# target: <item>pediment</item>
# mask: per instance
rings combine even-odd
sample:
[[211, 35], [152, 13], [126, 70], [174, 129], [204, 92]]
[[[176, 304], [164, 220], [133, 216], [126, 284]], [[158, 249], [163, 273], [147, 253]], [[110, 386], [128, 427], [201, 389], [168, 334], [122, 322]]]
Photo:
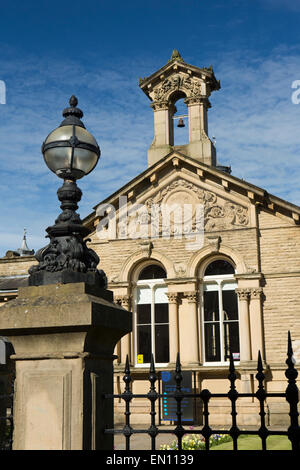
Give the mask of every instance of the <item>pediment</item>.
[[204, 96], [208, 96], [211, 91], [218, 90], [220, 87], [220, 82], [215, 78], [212, 66], [199, 68], [186, 63], [180, 55], [171, 59], [166, 65], [150, 76], [140, 80], [140, 87], [149, 98], [153, 101], [168, 100], [174, 91], [183, 91], [186, 97]]
[[[128, 236], [128, 229], [133, 236], [136, 229], [135, 218], [137, 209], [139, 216], [139, 228], [142, 224], [145, 231], [150, 217], [154, 217], [157, 206], [172, 205], [176, 204], [183, 205], [202, 206], [205, 232], [257, 227], [256, 215], [259, 207], [261, 211], [267, 210], [273, 220], [280, 220], [281, 225], [283, 218], [290, 224], [298, 224], [300, 217], [300, 208], [266, 192], [265, 190], [201, 162], [196, 161], [177, 151], [173, 151], [163, 159], [147, 169], [94, 208], [94, 212], [84, 220], [84, 224], [89, 227], [91, 236], [99, 229], [99, 224], [103, 218], [108, 217], [108, 212], [115, 215], [116, 228], [114, 238], [124, 238]], [[152, 228], [158, 234], [167, 233], [164, 228], [164, 224], [158, 221]], [[106, 205], [108, 207], [108, 211], [98, 211]], [[189, 225], [186, 230], [193, 230]], [[171, 233], [176, 234], [173, 228]], [[107, 233], [109, 240], [111, 235]]]
[[218, 190], [211, 185], [199, 182], [194, 175], [173, 170], [168, 174], [156, 185], [150, 185], [141, 193], [131, 200], [124, 196], [118, 209], [108, 208], [107, 212], [98, 212], [100, 215], [98, 229], [98, 239], [133, 239], [140, 238], [144, 239], [185, 235], [192, 235], [200, 231], [209, 232], [238, 229], [251, 226], [251, 205], [247, 200], [225, 193], [223, 188]]
[[[173, 221], [175, 217], [175, 213], [178, 207], [178, 215], [182, 214], [182, 220], [189, 220], [196, 217], [198, 212], [198, 216], [203, 216], [204, 228], [205, 231], [222, 230], [248, 226], [250, 223], [249, 205], [241, 203], [229, 197], [222, 196], [211, 186], [193, 182], [185, 175], [176, 175], [173, 180], [163, 186], [154, 194], [147, 199], [147, 205], [150, 210], [153, 206], [157, 206], [161, 208], [165, 208], [173, 214]], [[195, 219], [191, 225], [195, 226]], [[189, 226], [184, 228], [188, 230]]]

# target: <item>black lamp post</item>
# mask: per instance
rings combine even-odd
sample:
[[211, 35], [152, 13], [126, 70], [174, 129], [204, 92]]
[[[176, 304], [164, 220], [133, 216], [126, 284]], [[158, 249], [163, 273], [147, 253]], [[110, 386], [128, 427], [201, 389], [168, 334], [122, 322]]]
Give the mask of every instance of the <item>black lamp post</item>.
[[76, 97], [72, 96], [69, 102], [70, 106], [63, 111], [64, 119], [58, 128], [49, 134], [42, 146], [42, 152], [47, 166], [59, 177], [64, 179], [63, 185], [57, 192], [61, 205], [62, 212], [55, 221], [55, 225], [46, 228], [50, 242], [46, 247], [37, 251], [35, 256], [39, 263], [29, 269], [29, 285], [39, 285], [56, 283], [85, 282], [106, 288], [106, 276], [102, 270], [96, 270], [100, 259], [95, 252], [87, 247], [85, 238], [90, 230], [83, 226], [80, 217], [76, 212], [82, 193], [75, 181], [88, 174], [95, 168], [100, 156], [100, 149], [95, 139], [86, 129], [81, 120], [83, 113], [77, 106], [78, 102]]

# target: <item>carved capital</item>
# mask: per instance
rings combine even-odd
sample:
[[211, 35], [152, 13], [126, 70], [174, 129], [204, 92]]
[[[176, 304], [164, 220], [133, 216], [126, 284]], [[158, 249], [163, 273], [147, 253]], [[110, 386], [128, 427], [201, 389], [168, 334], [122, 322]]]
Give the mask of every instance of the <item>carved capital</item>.
[[191, 292], [186, 292], [184, 293], [184, 297], [188, 299], [188, 303], [197, 303], [198, 299], [198, 292], [196, 291], [189, 291]]
[[179, 302], [179, 293], [175, 292], [170, 292], [166, 293], [166, 294], [168, 298], [169, 303], [172, 304], [178, 304]]
[[120, 295], [122, 296], [117, 296], [114, 298], [115, 302], [121, 306], [125, 309], [129, 310], [130, 308], [131, 300], [131, 296], [129, 295]]
[[185, 104], [186, 102], [187, 106], [196, 104], [200, 104], [205, 106], [206, 108], [210, 108], [211, 106], [211, 105], [208, 99], [204, 96], [200, 94], [195, 94], [190, 96], [185, 99]]
[[237, 294], [239, 298], [239, 300], [244, 301], [248, 301], [250, 297], [250, 289], [242, 288], [237, 288], [235, 291]]
[[251, 300], [254, 299], [260, 299], [263, 293], [263, 289], [260, 287], [256, 288], [252, 288], [250, 291]]
[[169, 109], [169, 105], [167, 101], [155, 101], [150, 104], [154, 111], [161, 110], [167, 110]]

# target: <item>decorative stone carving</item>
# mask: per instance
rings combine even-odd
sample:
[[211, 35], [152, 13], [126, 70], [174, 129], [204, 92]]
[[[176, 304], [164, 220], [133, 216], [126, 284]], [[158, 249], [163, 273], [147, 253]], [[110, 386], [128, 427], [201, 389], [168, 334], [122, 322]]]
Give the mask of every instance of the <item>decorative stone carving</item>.
[[[161, 190], [154, 196], [146, 201], [146, 204], [149, 214], [153, 214], [151, 218], [153, 224], [153, 215], [155, 215], [157, 223], [155, 225], [157, 234], [162, 233], [162, 228], [159, 224], [159, 206], [166, 204], [172, 204], [176, 203], [197, 205], [195, 204], [202, 204], [204, 213], [204, 225], [205, 231], [209, 231], [229, 229], [235, 226], [248, 226], [249, 223], [248, 208], [232, 202], [217, 198], [216, 194], [200, 188], [194, 184], [187, 181], [181, 178], [174, 181]], [[189, 232], [185, 233], [192, 233], [193, 227], [191, 223]], [[185, 224], [185, 230], [188, 230], [189, 225]], [[175, 226], [172, 233], [176, 233], [176, 228]], [[195, 215], [195, 211], [193, 211], [193, 216]]]
[[181, 262], [177, 262], [179, 263], [174, 263], [174, 268], [177, 277], [183, 277], [185, 275], [186, 271], [186, 264]]
[[[245, 227], [249, 225], [248, 208], [219, 197], [214, 193], [198, 186], [182, 178], [177, 178], [165, 187], [158, 190], [156, 194], [149, 198], [139, 208], [139, 200], [136, 205], [130, 203], [126, 217], [120, 215], [117, 222], [117, 238], [151, 239], [162, 236], [173, 236], [194, 235], [200, 231], [210, 232], [231, 229], [235, 227]], [[142, 250], [151, 254], [152, 247], [146, 241], [140, 244]], [[213, 237], [209, 243], [215, 247], [215, 251], [219, 251], [220, 239]]]
[[251, 289], [241, 288], [237, 288], [235, 291], [237, 294], [239, 298], [239, 300], [244, 301], [248, 301], [250, 297], [250, 293]]
[[131, 302], [131, 296], [129, 295], [124, 295], [120, 296], [116, 296], [115, 299], [114, 298], [116, 304], [120, 305], [127, 310], [131, 309], [130, 308]]
[[214, 229], [218, 229], [220, 230], [229, 228], [231, 226], [246, 226], [249, 224], [248, 209], [240, 205], [227, 201], [227, 202], [219, 204], [212, 205], [206, 209], [205, 214], [205, 228], [209, 231]]
[[152, 96], [154, 103], [164, 103], [168, 102], [170, 96], [173, 92], [177, 90], [183, 92], [188, 100], [191, 98], [201, 100], [205, 100], [204, 103], [207, 104], [207, 99], [204, 93], [204, 82], [200, 79], [195, 77], [191, 77], [185, 73], [178, 73], [174, 75], [166, 78], [162, 82], [154, 88]]
[[211, 245], [214, 251], [217, 252], [219, 251], [221, 242], [221, 237], [219, 236], [209, 236], [207, 238], [209, 245]]
[[153, 247], [153, 243], [148, 241], [146, 241], [141, 243], [140, 244], [141, 249], [150, 259], [152, 251]]
[[197, 303], [198, 299], [198, 292], [196, 291], [189, 291], [191, 292], [186, 292], [184, 293], [184, 297], [188, 299], [188, 303]]
[[252, 288], [250, 291], [251, 300], [252, 299], [260, 299], [263, 293], [263, 289], [260, 287], [258, 288]]
[[178, 304], [179, 302], [179, 297], [180, 299], [179, 293], [175, 292], [170, 292], [166, 293], [168, 300], [170, 304]]

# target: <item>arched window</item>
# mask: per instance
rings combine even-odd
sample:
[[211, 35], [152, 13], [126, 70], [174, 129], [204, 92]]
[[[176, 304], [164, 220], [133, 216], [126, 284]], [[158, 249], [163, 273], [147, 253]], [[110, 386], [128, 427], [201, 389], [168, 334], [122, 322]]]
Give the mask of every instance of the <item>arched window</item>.
[[162, 267], [156, 264], [152, 264], [144, 267], [140, 272], [138, 277], [135, 298], [135, 307], [134, 311], [135, 325], [134, 345], [135, 351], [135, 365], [142, 365], [149, 364], [151, 360], [151, 355], [153, 352], [155, 364], [165, 364], [169, 363], [169, 322], [168, 299], [166, 294], [168, 289], [165, 283], [166, 273]]
[[239, 323], [237, 295], [235, 291], [237, 284], [234, 275], [234, 267], [230, 262], [224, 259], [219, 259], [212, 262], [206, 267], [203, 280], [203, 300], [202, 317], [204, 344], [204, 359], [205, 363], [217, 363], [221, 364], [229, 360], [230, 356], [230, 352], [232, 352], [234, 360], [240, 360], [239, 329]]

